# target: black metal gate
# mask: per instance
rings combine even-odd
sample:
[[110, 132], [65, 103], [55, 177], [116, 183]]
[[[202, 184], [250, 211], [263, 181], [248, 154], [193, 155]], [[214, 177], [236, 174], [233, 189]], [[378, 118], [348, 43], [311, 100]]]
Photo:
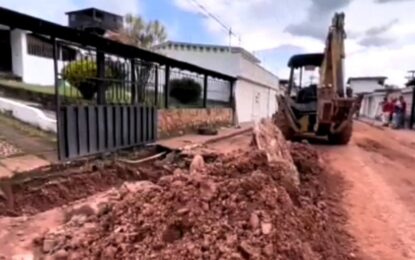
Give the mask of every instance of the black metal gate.
[[157, 81], [155, 73], [157, 66], [134, 58], [123, 57], [112, 54], [100, 52], [90, 47], [88, 48], [65, 42], [55, 42], [54, 49], [56, 76], [56, 98], [57, 110], [59, 158], [65, 160], [82, 156], [114, 151], [119, 149], [148, 144], [155, 141], [157, 137], [157, 91], [154, 91]]
[[157, 132], [157, 112], [154, 106], [130, 105], [86, 105], [84, 106], [78, 105], [61, 106], [59, 118], [59, 154], [61, 159], [68, 159], [80, 156], [105, 152], [112, 151], [133, 146], [139, 146], [156, 140]]

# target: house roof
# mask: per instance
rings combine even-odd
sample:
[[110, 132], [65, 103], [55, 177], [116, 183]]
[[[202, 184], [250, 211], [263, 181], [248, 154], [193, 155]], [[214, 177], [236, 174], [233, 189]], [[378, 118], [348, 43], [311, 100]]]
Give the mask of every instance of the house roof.
[[347, 82], [349, 85], [351, 81], [368, 80], [375, 80], [382, 81], [382, 85], [384, 80], [385, 81], [388, 78], [384, 76], [364, 76], [362, 77], [350, 77]]
[[155, 46], [154, 47], [155, 49], [159, 49], [162, 47], [174, 45], [179, 46], [188, 46], [206, 48], [217, 48], [230, 49], [232, 53], [240, 53], [250, 60], [256, 63], [258, 63], [261, 61], [251, 53], [248, 51], [240, 47], [234, 46], [217, 45], [209, 44], [192, 43], [184, 42], [172, 41], [168, 41]]
[[288, 64], [289, 67], [298, 68], [304, 66], [310, 65], [315, 66], [321, 66], [322, 63], [324, 58], [324, 54], [322, 53], [311, 53], [309, 54], [300, 54], [292, 56], [289, 61]]
[[235, 77], [230, 76], [223, 73], [203, 68], [196, 65], [167, 57], [163, 55], [140, 48], [133, 46], [124, 44], [83, 31], [64, 26], [24, 14], [0, 7], [0, 23], [9, 27], [19, 29], [31, 31], [40, 34], [51, 36], [66, 41], [70, 41], [87, 46], [91, 45], [102, 51], [127, 57], [134, 57], [144, 59], [147, 61], [178, 68], [193, 71], [202, 74], [209, 74], [209, 75], [227, 80], [235, 80]]
[[107, 14], [115, 16], [122, 18], [122, 16], [117, 14], [112, 13], [110, 12], [95, 8], [91, 7], [92, 8], [88, 8], [77, 10], [71, 11], [64, 13], [67, 15], [79, 13], [84, 13], [96, 11]]
[[413, 79], [409, 80], [405, 85], [408, 87], [411, 86], [415, 87], [415, 79]]

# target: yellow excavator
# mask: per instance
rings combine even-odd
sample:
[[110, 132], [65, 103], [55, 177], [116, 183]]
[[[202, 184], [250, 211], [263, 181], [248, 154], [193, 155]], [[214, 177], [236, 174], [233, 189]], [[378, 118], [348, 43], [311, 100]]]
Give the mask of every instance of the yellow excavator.
[[[284, 95], [277, 95], [278, 106], [278, 110], [274, 116], [274, 121], [281, 130], [286, 139], [290, 140], [298, 138], [305, 138], [313, 136], [327, 138], [330, 143], [335, 144], [347, 144], [351, 138], [353, 126], [353, 116], [355, 108], [355, 100], [349, 90], [345, 92], [344, 82], [343, 61], [345, 57], [344, 44], [345, 35], [344, 24], [345, 15], [342, 13], [336, 13], [333, 19], [327, 36], [325, 49], [324, 53], [302, 54], [292, 56], [288, 63], [290, 70], [290, 76], [288, 85]], [[311, 74], [308, 81], [305, 75], [306, 73]], [[315, 82], [312, 81], [319, 77]]]

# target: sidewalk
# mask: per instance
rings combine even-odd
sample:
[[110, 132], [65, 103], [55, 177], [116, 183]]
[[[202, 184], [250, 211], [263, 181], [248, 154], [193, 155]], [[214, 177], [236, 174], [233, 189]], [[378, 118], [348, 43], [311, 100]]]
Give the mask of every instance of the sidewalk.
[[217, 135], [206, 135], [190, 134], [158, 141], [156, 144], [171, 150], [185, 150], [191, 148], [195, 148], [207, 144], [216, 142], [252, 131], [254, 125], [253, 121], [248, 123], [244, 123], [240, 124], [240, 128], [231, 127], [229, 128], [223, 128], [219, 130]]

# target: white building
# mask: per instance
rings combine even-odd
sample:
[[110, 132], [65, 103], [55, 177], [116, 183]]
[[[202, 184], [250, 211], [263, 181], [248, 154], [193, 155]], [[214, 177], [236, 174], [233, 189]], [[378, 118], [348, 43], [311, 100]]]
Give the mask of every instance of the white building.
[[[18, 29], [11, 29], [5, 26], [0, 25], [0, 73], [6, 76], [18, 78], [27, 83], [48, 86], [53, 86], [55, 81], [53, 54], [53, 44], [49, 38], [34, 34]], [[59, 49], [59, 53], [58, 70], [62, 69], [63, 65], [63, 60], [69, 60], [74, 59], [77, 51], [67, 48], [63, 49]]]
[[353, 90], [354, 95], [355, 94], [368, 93], [374, 92], [376, 90], [384, 88], [384, 84], [387, 77], [380, 76], [378, 77], [353, 77], [349, 78], [347, 83], [348, 83]]
[[252, 54], [240, 47], [231, 47], [216, 45], [195, 44], [169, 41], [160, 45], [156, 46], [156, 50], [161, 53], [172, 58], [195, 64], [196, 65], [236, 77], [235, 91], [236, 107], [238, 122], [248, 122], [271, 116], [277, 110], [276, 95], [279, 91], [279, 80], [275, 75], [268, 71], [260, 65], [260, 61]]

